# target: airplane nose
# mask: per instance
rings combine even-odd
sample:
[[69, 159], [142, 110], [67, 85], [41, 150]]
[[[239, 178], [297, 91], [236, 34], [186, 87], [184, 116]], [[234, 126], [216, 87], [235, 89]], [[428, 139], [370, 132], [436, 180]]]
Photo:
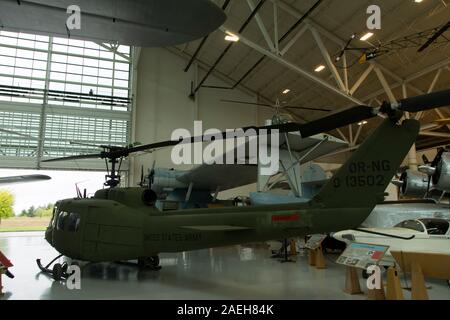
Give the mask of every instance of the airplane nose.
[[342, 232], [337, 232], [332, 235], [334, 239], [344, 242], [355, 241], [355, 238], [353, 234], [351, 234], [347, 231], [340, 231]]
[[342, 232], [336, 232], [332, 234], [332, 237], [337, 240], [341, 241], [343, 240], [342, 237]]

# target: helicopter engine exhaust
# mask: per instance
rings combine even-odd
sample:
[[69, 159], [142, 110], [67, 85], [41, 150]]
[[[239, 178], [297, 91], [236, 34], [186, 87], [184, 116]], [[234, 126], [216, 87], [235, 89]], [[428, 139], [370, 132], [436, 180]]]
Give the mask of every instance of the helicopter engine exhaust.
[[128, 206], [135, 207], [143, 206], [153, 207], [157, 200], [157, 195], [154, 191], [150, 189], [136, 188], [115, 188], [113, 189], [105, 189], [97, 191], [94, 197], [96, 199], [112, 200]]

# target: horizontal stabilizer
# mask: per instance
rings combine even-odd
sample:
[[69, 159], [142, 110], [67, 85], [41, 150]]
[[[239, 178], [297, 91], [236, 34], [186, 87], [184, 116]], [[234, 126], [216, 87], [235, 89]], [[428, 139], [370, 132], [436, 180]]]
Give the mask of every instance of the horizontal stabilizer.
[[250, 230], [254, 228], [252, 228], [239, 226], [221, 225], [208, 225], [204, 226], [184, 226], [180, 228], [187, 229], [201, 231], [237, 231]]

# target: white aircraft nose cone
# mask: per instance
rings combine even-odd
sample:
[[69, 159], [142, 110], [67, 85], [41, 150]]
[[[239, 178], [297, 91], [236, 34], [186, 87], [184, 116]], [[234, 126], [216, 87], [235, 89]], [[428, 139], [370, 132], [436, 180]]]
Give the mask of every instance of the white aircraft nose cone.
[[354, 241], [354, 235], [349, 231], [341, 231], [333, 234], [332, 237], [337, 240], [348, 243], [349, 242]]

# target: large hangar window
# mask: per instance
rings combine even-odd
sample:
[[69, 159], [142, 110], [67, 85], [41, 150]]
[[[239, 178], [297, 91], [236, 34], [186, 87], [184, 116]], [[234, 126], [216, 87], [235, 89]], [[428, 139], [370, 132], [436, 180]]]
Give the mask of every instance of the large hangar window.
[[[131, 74], [132, 48], [78, 40], [19, 33], [0, 31], [0, 153], [3, 167], [45, 168], [45, 164], [39, 161], [46, 158], [68, 156], [98, 151], [93, 145], [125, 145], [129, 143], [129, 135], [131, 123]], [[79, 169], [90, 169], [88, 161], [77, 165]]]

